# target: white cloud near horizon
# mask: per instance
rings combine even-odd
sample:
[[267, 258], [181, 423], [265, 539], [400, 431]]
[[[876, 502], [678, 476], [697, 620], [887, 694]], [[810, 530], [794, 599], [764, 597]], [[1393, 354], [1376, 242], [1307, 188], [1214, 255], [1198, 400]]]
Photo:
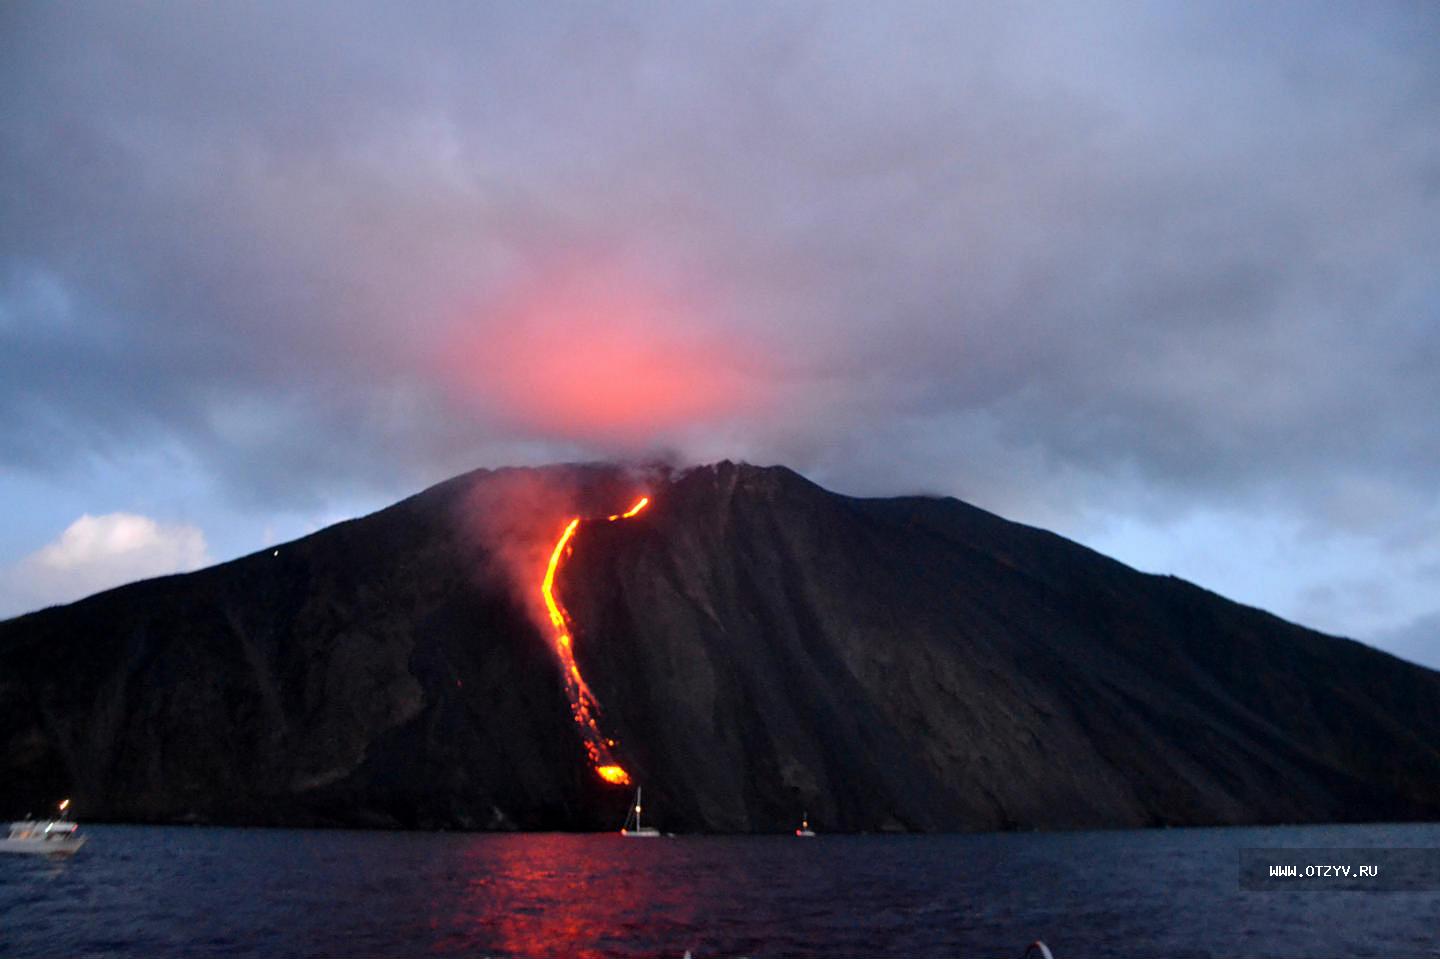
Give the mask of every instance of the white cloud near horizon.
[[7, 571], [0, 592], [0, 616], [9, 616], [50, 605], [75, 601], [88, 595], [141, 579], [198, 569], [212, 562], [203, 530], [188, 524], [164, 524], [144, 515], [117, 512], [100, 515], [82, 514], [52, 541], [12, 565]]

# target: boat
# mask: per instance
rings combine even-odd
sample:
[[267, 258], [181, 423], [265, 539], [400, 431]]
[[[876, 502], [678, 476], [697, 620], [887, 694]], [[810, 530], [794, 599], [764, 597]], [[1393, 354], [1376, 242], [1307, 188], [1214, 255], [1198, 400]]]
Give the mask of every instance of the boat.
[[[620, 831], [621, 835], [628, 838], [657, 838], [661, 835], [659, 830], [654, 827], [644, 827], [641, 823], [642, 801], [642, 790], [637, 786], [634, 803], [628, 814], [625, 822]], [[634, 827], [630, 828], [633, 820]]]
[[808, 821], [808, 812], [802, 814], [802, 821], [800, 827], [795, 830], [795, 836], [803, 838], [813, 838], [817, 835], [810, 827]]
[[58, 807], [60, 818], [44, 820], [28, 819], [11, 823], [7, 837], [0, 840], [0, 852], [35, 854], [54, 856], [71, 856], [87, 842], [87, 837], [78, 834], [78, 824], [63, 817], [69, 805], [69, 799], [61, 801]]

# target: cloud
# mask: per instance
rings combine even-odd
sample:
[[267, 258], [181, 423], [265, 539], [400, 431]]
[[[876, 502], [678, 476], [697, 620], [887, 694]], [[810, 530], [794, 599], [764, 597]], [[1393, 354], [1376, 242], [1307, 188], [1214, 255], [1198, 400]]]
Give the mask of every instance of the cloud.
[[262, 17], [222, 4], [181, 20], [123, 16], [104, 4], [12, 15], [0, 235], [7, 317], [0, 454], [33, 469], [62, 469], [79, 455], [177, 438], [243, 499], [299, 499], [342, 483], [405, 484], [492, 459], [522, 441], [598, 455], [651, 447], [782, 460], [859, 488], [893, 487], [895, 471], [871, 449], [913, 446], [930, 483], [965, 471], [971, 443], [998, 441], [1001, 468], [1048, 496], [1045, 461], [1110, 479], [1129, 473], [1182, 495], [1241, 495], [1288, 473], [1316, 500], [1365, 473], [1424, 489], [1440, 467], [1419, 412], [1440, 405], [1432, 311], [1440, 218], [1440, 74], [1403, 7], [1311, 15], [1096, 5], [1081, 17], [1020, 5], [1003, 12], [931, 4], [877, 19], [866, 5], [784, 6], [763, 17], [622, 6], [550, 19], [486, 7], [397, 17], [381, 5], [345, 13], [341, 45], [331, 11], [308, 7]]
[[113, 513], [99, 516], [81, 515], [55, 539], [5, 571], [4, 606], [7, 614], [70, 601], [135, 580], [198, 569], [211, 562], [203, 532], [193, 525], [164, 525], [146, 516], [124, 513]]
[[1407, 625], [1376, 635], [1373, 640], [1374, 645], [1401, 657], [1433, 669], [1440, 669], [1440, 610], [1418, 617]]
[[1248, 524], [1277, 518], [1388, 542], [1414, 534], [1413, 516], [1434, 516], [1440, 457], [1432, 413], [1440, 404], [1440, 63], [1426, 42], [1440, 25], [1432, 6], [1384, 2], [1321, 10], [1237, 3], [910, 5], [794, 4], [492, 6], [297, 5], [258, 14], [248, 5], [208, 4], [181, 17], [139, 16], [105, 2], [8, 10], [0, 37], [0, 465], [54, 478], [157, 449], [182, 449], [227, 505], [312, 510], [340, 492], [382, 500], [471, 467], [674, 451], [696, 461], [728, 456], [787, 463], [847, 492], [946, 492], [1075, 534], [1118, 516], [1165, 524], [1196, 510], [1241, 515], [1227, 535], [1238, 552]]
[[539, 287], [515, 289], [506, 302], [489, 307], [490, 321], [460, 331], [446, 344], [437, 364], [460, 402], [473, 401], [473, 415], [553, 437], [610, 443], [618, 450], [643, 449], [660, 436], [674, 437], [673, 429], [694, 429], [767, 409], [769, 381], [766, 359], [726, 335], [694, 305], [669, 298], [611, 265], [607, 271], [585, 268], [555, 269]]

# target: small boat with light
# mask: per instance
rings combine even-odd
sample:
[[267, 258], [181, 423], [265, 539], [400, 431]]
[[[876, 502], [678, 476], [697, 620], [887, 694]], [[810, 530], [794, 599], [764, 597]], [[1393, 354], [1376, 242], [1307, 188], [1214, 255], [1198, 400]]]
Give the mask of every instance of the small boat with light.
[[641, 824], [642, 802], [642, 790], [637, 787], [634, 802], [620, 831], [621, 836], [628, 838], [657, 838], [661, 835], [659, 830], [654, 827], [645, 827]]
[[11, 823], [7, 837], [0, 840], [0, 852], [61, 856], [71, 856], [85, 844], [87, 837], [78, 835], [78, 824], [63, 818], [69, 803], [68, 798], [59, 804], [60, 819], [36, 820], [28, 819]]
[[808, 821], [808, 812], [802, 814], [802, 820], [799, 828], [795, 829], [795, 836], [802, 838], [813, 838], [817, 835], [810, 827]]

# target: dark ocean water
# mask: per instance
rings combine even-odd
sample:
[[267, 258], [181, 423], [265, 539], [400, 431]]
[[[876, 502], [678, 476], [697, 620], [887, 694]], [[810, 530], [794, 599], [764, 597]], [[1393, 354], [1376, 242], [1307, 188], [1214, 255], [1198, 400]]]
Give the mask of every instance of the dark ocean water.
[[1060, 959], [1118, 956], [1440, 956], [1440, 892], [1353, 892], [1241, 891], [1237, 876], [1238, 849], [1245, 846], [1440, 847], [1440, 826], [1378, 825], [945, 836], [757, 837], [626, 840], [614, 835], [482, 835], [94, 826], [89, 845], [68, 862], [0, 854], [0, 956], [583, 956], [853, 956], [1019, 956], [1031, 939], [1044, 939]]

